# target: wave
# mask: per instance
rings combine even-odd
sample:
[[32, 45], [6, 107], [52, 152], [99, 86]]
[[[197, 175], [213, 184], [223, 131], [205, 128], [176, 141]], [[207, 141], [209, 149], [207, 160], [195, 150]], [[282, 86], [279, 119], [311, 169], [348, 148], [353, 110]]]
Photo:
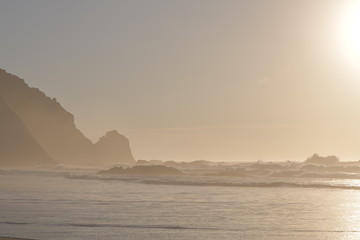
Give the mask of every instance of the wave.
[[[109, 224], [103, 223], [105, 224], [67, 224], [66, 226], [78, 227], [97, 228], [124, 228], [147, 229], [152, 229], [175, 230], [190, 230], [211, 231], [231, 231], [238, 232], [260, 230], [257, 228], [232, 228], [210, 227], [194, 227], [174, 225], [151, 225], [119, 224]], [[277, 228], [273, 228], [272, 231], [279, 232], [279, 231], [284, 232], [301, 232], [308, 233], [312, 232], [323, 233], [356, 233], [360, 232], [360, 231], [356, 230], [337, 230], [315, 229], [295, 229]]]
[[30, 223], [22, 222], [0, 222], [0, 224], [4, 224], [15, 225], [26, 225]]
[[112, 175], [107, 175], [89, 174], [81, 174], [78, 173], [74, 174], [66, 174], [65, 177], [70, 179], [89, 180], [117, 180], [131, 182], [140, 182], [141, 180], [141, 179], [134, 177], [124, 176], [118, 175], [120, 176]]
[[303, 183], [281, 182], [271, 182], [267, 183], [261, 182], [248, 182], [244, 183], [222, 182], [203, 182], [181, 181], [173, 181], [151, 180], [145, 180], [141, 182], [146, 184], [167, 185], [190, 186], [201, 186], [230, 187], [234, 187], [257, 188], [279, 188], [283, 187], [296, 188], [305, 188], [328, 189], [339, 189], [356, 190], [360, 190], [360, 186], [335, 185], [327, 184], [311, 184]]
[[355, 179], [345, 182], [341, 181], [328, 181], [332, 178], [327, 179], [323, 178], [322, 179], [316, 178], [282, 178], [282, 177], [275, 179], [274, 178], [256, 177], [241, 178], [241, 179], [234, 177], [218, 177], [200, 176], [162, 177], [136, 176], [138, 177], [130, 176], [106, 176], [94, 174], [70, 174], [65, 177], [73, 179], [115, 181], [119, 181], [140, 184], [165, 185], [178, 186], [216, 187], [227, 187], [250, 188], [303, 188], [326, 189], [360, 190], [359, 182], [351, 182]]
[[221, 228], [201, 227], [190, 227], [174, 225], [140, 225], [120, 224], [70, 224], [67, 226], [80, 227], [94, 227], [101, 228], [105, 227], [116, 228], [139, 228], [158, 229], [162, 229], [181, 230], [221, 230]]

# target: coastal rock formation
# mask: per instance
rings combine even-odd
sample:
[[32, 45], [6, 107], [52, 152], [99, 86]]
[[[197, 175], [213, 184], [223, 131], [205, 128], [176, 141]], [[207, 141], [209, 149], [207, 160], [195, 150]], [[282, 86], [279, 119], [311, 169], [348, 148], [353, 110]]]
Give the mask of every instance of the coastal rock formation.
[[126, 164], [135, 164], [134, 158], [131, 152], [129, 141], [127, 138], [120, 134], [115, 130], [106, 133], [105, 136], [101, 137], [95, 145], [95, 155], [98, 160], [105, 164], [111, 165], [112, 164], [116, 164], [120, 162]]
[[[127, 163], [133, 160], [128, 142], [119, 137], [115, 140], [113, 140], [110, 133], [111, 141], [106, 136], [103, 142], [101, 139], [98, 144], [94, 144], [77, 129], [74, 122], [74, 116], [68, 112], [58, 103], [56, 99], [51, 99], [38, 89], [29, 87], [23, 80], [14, 75], [10, 74], [5, 71], [0, 69], [0, 96], [7, 105], [10, 110], [20, 119], [32, 138], [43, 148], [48, 155], [59, 163], [69, 165], [86, 166], [93, 165], [120, 164], [123, 159]], [[4, 138], [3, 134], [0, 138]], [[109, 149], [110, 153], [106, 153]]]
[[26, 167], [32, 167], [42, 165], [52, 165], [56, 164], [55, 162], [44, 150], [31, 135], [23, 123], [16, 115], [7, 105], [0, 96], [0, 166], [11, 167], [17, 167], [21, 166]]
[[100, 171], [97, 173], [102, 174], [113, 174], [118, 175], [116, 174], [123, 175], [182, 175], [183, 173], [175, 168], [157, 165], [153, 165], [151, 166], [135, 166], [131, 168], [129, 168], [115, 167], [108, 170]]
[[334, 164], [338, 163], [340, 161], [338, 157], [334, 156], [330, 156], [324, 157], [320, 156], [317, 154], [313, 154], [313, 155], [305, 160], [305, 163], [324, 164], [322, 165]]
[[95, 160], [92, 153], [92, 142], [88, 139], [75, 127], [73, 115], [68, 112], [54, 99], [48, 97], [38, 89], [29, 87], [23, 80], [13, 75], [9, 74], [4, 71], [0, 71], [0, 94], [10, 107], [19, 117], [24, 123], [32, 135], [38, 142], [48, 153], [52, 157], [59, 162], [66, 164], [72, 164], [76, 165], [83, 164], [94, 164]]

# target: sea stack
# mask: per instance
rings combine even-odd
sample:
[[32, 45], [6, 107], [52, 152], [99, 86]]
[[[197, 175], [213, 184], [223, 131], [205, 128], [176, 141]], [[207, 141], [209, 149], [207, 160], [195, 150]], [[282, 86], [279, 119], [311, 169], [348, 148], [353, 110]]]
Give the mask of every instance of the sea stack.
[[113, 130], [106, 133], [105, 136], [101, 137], [95, 145], [95, 154], [97, 161], [104, 163], [108, 165], [121, 163], [124, 164], [134, 164], [136, 163], [132, 154], [129, 141], [127, 138], [120, 134], [115, 130]]

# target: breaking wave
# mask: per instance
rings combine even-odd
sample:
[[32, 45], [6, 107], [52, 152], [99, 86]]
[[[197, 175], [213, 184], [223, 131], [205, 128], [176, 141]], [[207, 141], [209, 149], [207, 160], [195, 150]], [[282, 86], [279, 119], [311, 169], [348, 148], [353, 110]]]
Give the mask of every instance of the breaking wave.
[[7, 221], [9, 222], [0, 222], [0, 224], [4, 224], [15, 225], [26, 225], [30, 223], [22, 222], [11, 222]]
[[[152, 229], [175, 230], [191, 230], [212, 231], [234, 231], [239, 232], [256, 230], [253, 228], [232, 228], [210, 227], [195, 227], [175, 225], [136, 225], [118, 224], [105, 223], [101, 224], [69, 224], [65, 226], [79, 227], [98, 228], [127, 228], [148, 229]], [[285, 229], [287, 228], [279, 229], [273, 228], [272, 231], [293, 232], [303, 232], [307, 233], [311, 232], [326, 233], [356, 233], [360, 232], [360, 231], [356, 230], [324, 230], [302, 229]], [[260, 230], [256, 229], [258, 231]]]
[[192, 227], [173, 225], [138, 225], [118, 224], [105, 223], [103, 224], [69, 224], [70, 226], [79, 227], [94, 227], [101, 228], [105, 227], [116, 228], [139, 228], [158, 229], [164, 229], [183, 230], [221, 230], [221, 228], [214, 228], [196, 227]]
[[325, 184], [314, 184], [286, 182], [248, 182], [244, 183], [222, 182], [201, 182], [173, 181], [151, 180], [144, 180], [143, 183], [148, 184], [168, 185], [191, 186], [204, 186], [227, 187], [235, 187], [258, 188], [279, 188], [283, 187], [294, 188], [306, 188], [329, 189], [341, 189], [356, 190], [360, 190], [360, 186], [337, 185]]
[[339, 179], [338, 181], [331, 179], [320, 179], [290, 178], [248, 178], [244, 179], [240, 178], [212, 177], [193, 176], [171, 177], [144, 177], [140, 176], [136, 177], [122, 176], [105, 176], [94, 174], [83, 175], [77, 174], [73, 175], [67, 175], [68, 178], [89, 180], [114, 181], [120, 181], [139, 184], [165, 185], [178, 186], [216, 187], [227, 187], [250, 188], [303, 188], [326, 189], [360, 190], [360, 182], [357, 180], [351, 180], [343, 181]]

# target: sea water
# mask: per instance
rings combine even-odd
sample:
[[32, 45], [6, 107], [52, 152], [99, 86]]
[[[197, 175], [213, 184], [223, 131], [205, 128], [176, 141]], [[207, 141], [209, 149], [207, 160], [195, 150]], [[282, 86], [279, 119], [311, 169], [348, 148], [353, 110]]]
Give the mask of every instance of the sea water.
[[172, 177], [100, 177], [92, 173], [81, 173], [28, 171], [0, 171], [0, 236], [5, 236], [46, 240], [89, 240], [94, 239], [109, 240], [126, 239], [130, 240], [139, 239], [195, 239], [233, 240], [244, 239], [327, 239], [360, 239], [360, 185], [358, 180], [307, 179], [237, 178], [188, 176]]

